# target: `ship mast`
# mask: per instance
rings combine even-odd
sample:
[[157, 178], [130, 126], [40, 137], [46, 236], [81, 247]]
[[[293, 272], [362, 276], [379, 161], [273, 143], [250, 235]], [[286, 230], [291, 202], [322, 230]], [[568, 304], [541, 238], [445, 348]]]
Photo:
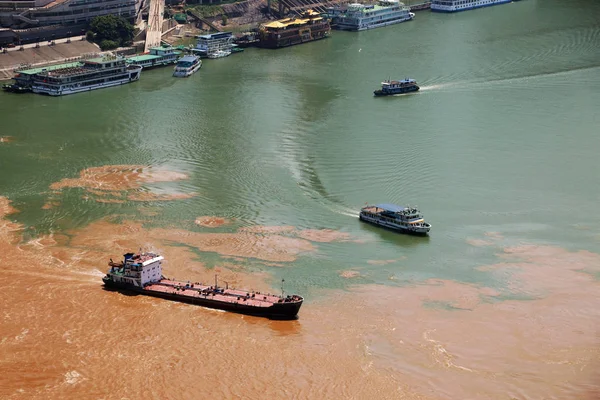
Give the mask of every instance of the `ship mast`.
[[285, 280], [283, 279], [282, 278], [281, 289], [282, 293], [281, 296], [283, 299], [284, 295], [284, 284]]
[[218, 283], [217, 276], [219, 275], [215, 274], [215, 291], [218, 287]]

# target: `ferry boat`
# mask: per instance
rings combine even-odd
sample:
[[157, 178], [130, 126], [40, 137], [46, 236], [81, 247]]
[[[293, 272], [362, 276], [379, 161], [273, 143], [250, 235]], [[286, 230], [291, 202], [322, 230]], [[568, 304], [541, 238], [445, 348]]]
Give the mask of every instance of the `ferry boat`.
[[215, 58], [225, 57], [231, 55], [234, 37], [232, 32], [219, 32], [210, 34], [196, 36], [197, 42], [195, 48], [191, 49], [192, 53], [202, 57]]
[[282, 295], [268, 294], [249, 290], [228, 288], [227, 283], [225, 288], [218, 286], [218, 281], [216, 275], [214, 285], [173, 280], [166, 278], [162, 275], [162, 262], [165, 258], [158, 254], [150, 252], [124, 254], [123, 261], [117, 262], [110, 260], [108, 273], [103, 277], [104, 287], [120, 290], [217, 309], [250, 315], [266, 317], [274, 319], [295, 319], [303, 302], [303, 297], [296, 295], [284, 295], [282, 288]]
[[189, 55], [181, 58], [178, 62], [174, 69], [173, 77], [187, 77], [191, 75], [200, 69], [202, 65], [202, 61], [199, 56]]
[[367, 205], [361, 209], [359, 216], [360, 220], [391, 229], [398, 232], [419, 235], [427, 235], [431, 229], [431, 225], [424, 221], [423, 217], [417, 208], [413, 207], [404, 207], [393, 204], [378, 204], [374, 206]]
[[322, 17], [313, 10], [307, 10], [298, 18], [292, 17], [278, 20], [264, 24], [259, 27], [259, 39], [258, 46], [260, 47], [273, 49], [295, 45], [313, 41], [325, 38], [329, 36], [331, 31], [329, 20]]
[[164, 66], [177, 63], [180, 55], [180, 51], [175, 51], [174, 47], [154, 47], [149, 50], [149, 54], [144, 54], [127, 58], [127, 63], [134, 65], [139, 65], [146, 69], [150, 69], [155, 67]]
[[403, 80], [387, 80], [381, 83], [382, 86], [381, 89], [373, 91], [375, 96], [384, 96], [400, 94], [415, 92], [419, 90], [419, 86], [417, 85], [415, 80], [407, 78]]
[[42, 69], [40, 73], [35, 73], [31, 78], [31, 88], [34, 93], [45, 94], [53, 96], [57, 96], [66, 95], [130, 83], [139, 80], [142, 71], [142, 67], [137, 65], [127, 65], [125, 57], [119, 56], [112, 56], [109, 55], [98, 58], [94, 58], [86, 60], [81, 65], [50, 70]]
[[431, 0], [431, 11], [438, 12], [456, 12], [474, 9], [484, 7], [507, 3], [511, 2], [513, 0]]
[[341, 30], [358, 31], [377, 28], [412, 20], [415, 14], [410, 11], [410, 7], [408, 7], [396, 0], [381, 0], [375, 5], [365, 5], [358, 3], [353, 3], [343, 7], [334, 7], [328, 8], [327, 14], [331, 19], [332, 28]]

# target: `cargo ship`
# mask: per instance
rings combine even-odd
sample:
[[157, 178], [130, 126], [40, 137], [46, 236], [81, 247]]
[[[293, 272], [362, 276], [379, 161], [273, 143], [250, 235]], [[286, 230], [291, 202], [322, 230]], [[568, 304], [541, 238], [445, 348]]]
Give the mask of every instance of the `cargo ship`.
[[162, 262], [165, 258], [153, 252], [125, 253], [123, 261], [115, 262], [111, 259], [108, 264], [110, 268], [103, 278], [104, 286], [108, 288], [133, 292], [140, 294], [222, 310], [274, 319], [296, 319], [304, 298], [297, 295], [290, 295], [284, 296], [283, 287], [281, 295], [269, 294], [253, 291], [229, 288], [227, 283], [225, 288], [218, 286], [218, 281], [215, 275], [215, 285], [203, 284], [199, 282], [194, 283], [174, 280], [166, 278], [162, 275]]
[[259, 41], [257, 45], [264, 48], [280, 48], [309, 42], [325, 38], [330, 35], [331, 28], [328, 20], [322, 17], [313, 10], [307, 10], [298, 18], [287, 18], [271, 22], [264, 24], [259, 27]]

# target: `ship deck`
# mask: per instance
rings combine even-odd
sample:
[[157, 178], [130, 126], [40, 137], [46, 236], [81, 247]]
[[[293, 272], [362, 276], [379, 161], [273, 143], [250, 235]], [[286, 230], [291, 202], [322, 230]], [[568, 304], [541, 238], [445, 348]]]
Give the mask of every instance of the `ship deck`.
[[385, 209], [374, 206], [370, 206], [368, 207], [364, 207], [363, 210], [364, 211], [376, 214], [380, 213], [384, 211], [385, 211]]
[[223, 289], [223, 292], [215, 293], [212, 286], [204, 285], [196, 282], [192, 283], [164, 279], [159, 282], [145, 286], [144, 290], [158, 292], [173, 294], [190, 298], [208, 299], [221, 302], [235, 304], [235, 303], [255, 307], [269, 307], [283, 300], [279, 296], [236, 289]]

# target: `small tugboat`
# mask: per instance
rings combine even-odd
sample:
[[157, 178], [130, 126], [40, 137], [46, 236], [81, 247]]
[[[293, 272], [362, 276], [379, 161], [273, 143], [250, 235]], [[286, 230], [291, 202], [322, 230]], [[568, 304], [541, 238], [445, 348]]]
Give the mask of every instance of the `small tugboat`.
[[374, 93], [375, 96], [384, 96], [400, 94], [415, 92], [419, 90], [419, 86], [417, 86], [416, 81], [408, 78], [400, 81], [395, 80], [393, 81], [387, 80], [381, 83], [382, 86], [380, 90], [375, 90]]
[[3, 90], [7, 92], [13, 93], [17, 93], [19, 94], [31, 92], [31, 88], [19, 85], [15, 83], [13, 84], [4, 84], [2, 87]]
[[135, 292], [140, 294], [222, 310], [274, 319], [295, 319], [303, 302], [303, 297], [296, 295], [288, 295], [284, 297], [283, 290], [281, 295], [270, 294], [240, 289], [229, 289], [227, 283], [225, 288], [219, 287], [216, 275], [214, 286], [197, 282], [193, 283], [173, 280], [166, 278], [162, 275], [161, 262], [164, 258], [157, 254], [149, 252], [139, 253], [126, 253], [122, 262], [115, 262], [111, 260], [108, 264], [110, 268], [103, 280], [105, 287]]
[[192, 55], [188, 55], [183, 57], [178, 61], [176, 67], [175, 65], [173, 76], [176, 77], [187, 77], [191, 75], [200, 69], [202, 65], [202, 62], [199, 56]]
[[392, 204], [378, 204], [374, 206], [367, 205], [361, 209], [359, 216], [360, 220], [390, 229], [398, 232], [419, 235], [427, 235], [431, 228], [431, 224], [425, 222], [422, 215], [416, 207], [404, 207]]

